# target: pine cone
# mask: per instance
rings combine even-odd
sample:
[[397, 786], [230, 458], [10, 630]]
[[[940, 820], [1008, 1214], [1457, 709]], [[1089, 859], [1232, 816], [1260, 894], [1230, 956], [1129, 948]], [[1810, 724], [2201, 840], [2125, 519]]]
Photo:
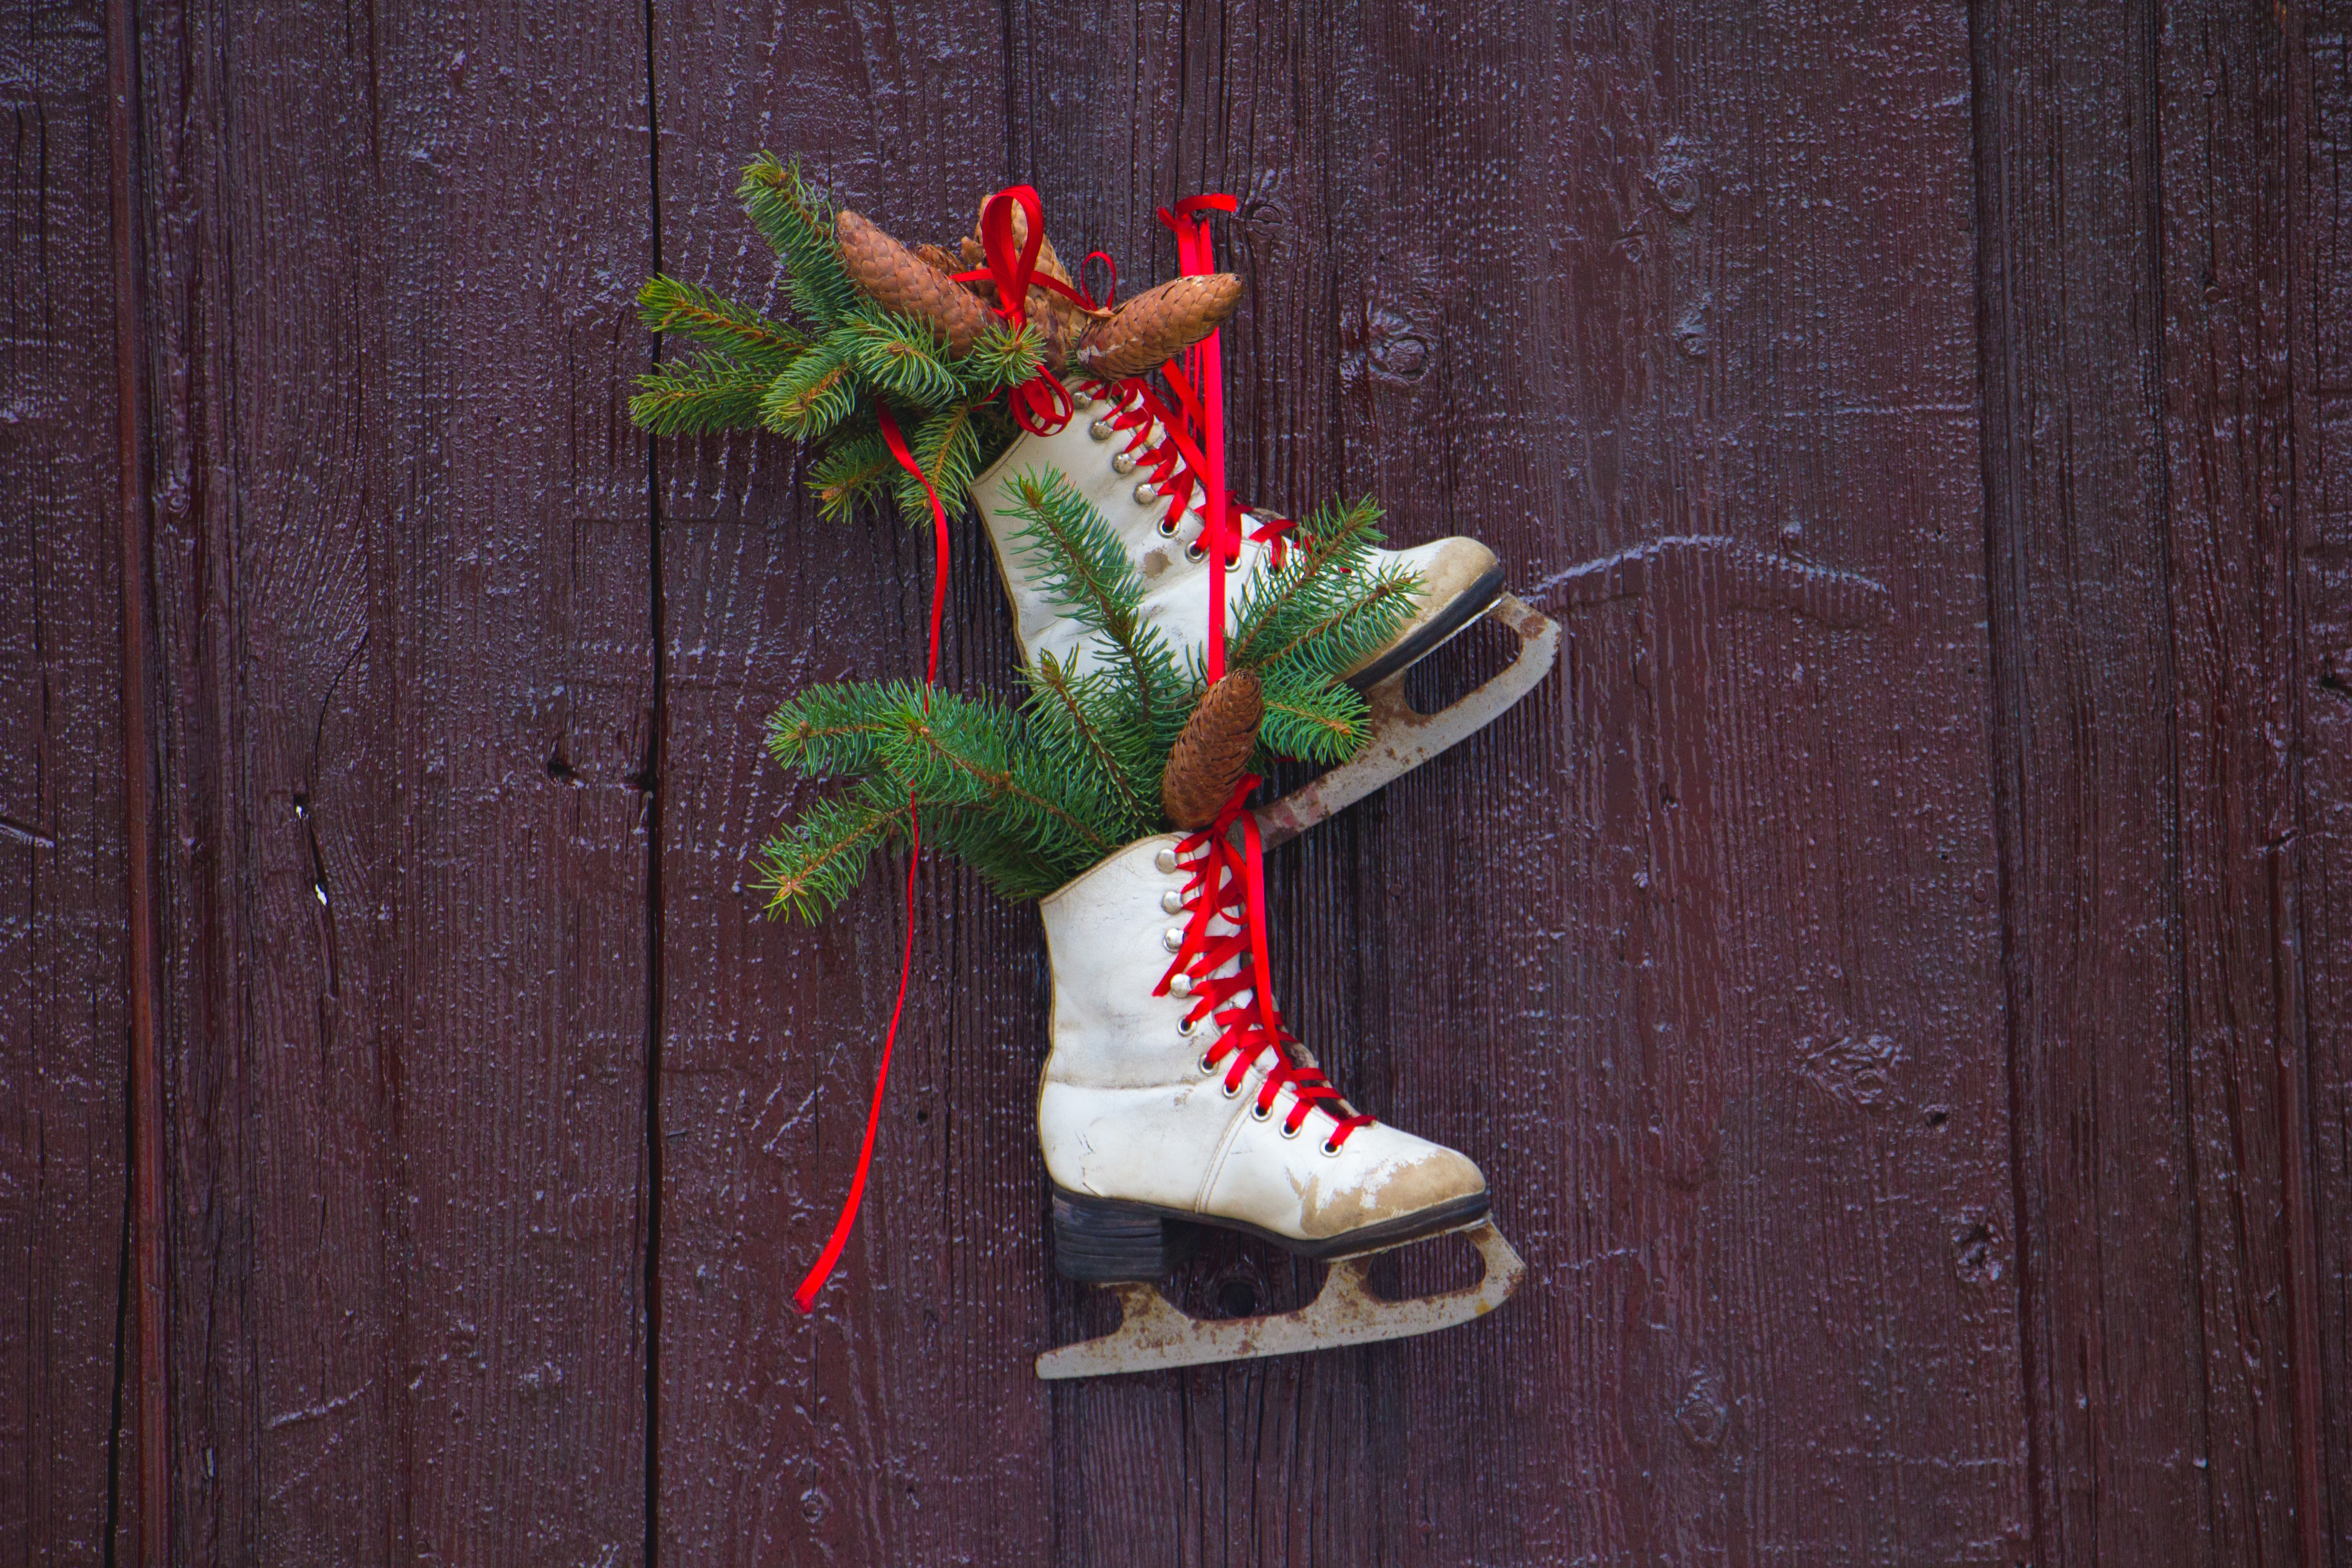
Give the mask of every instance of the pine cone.
[[950, 280], [890, 236], [854, 211], [843, 208], [836, 216], [836, 247], [845, 270], [855, 284], [886, 310], [929, 323], [944, 338], [952, 354], [967, 353], [984, 322], [985, 310], [976, 295]]
[[916, 247], [916, 255], [934, 270], [951, 279], [956, 272], [962, 270], [954, 256], [943, 247], [937, 245], [926, 243]]
[[1094, 321], [1078, 342], [1075, 357], [1081, 367], [1102, 379], [1116, 380], [1146, 373], [1208, 336], [1232, 316], [1241, 300], [1242, 284], [1234, 274], [1214, 274], [1177, 279], [1149, 290], [1120, 307], [1109, 320]]
[[1161, 781], [1162, 805], [1171, 821], [1188, 830], [1209, 826], [1230, 798], [1250, 759], [1264, 714], [1263, 689], [1257, 677], [1246, 669], [1231, 670], [1205, 691], [1172, 748]]

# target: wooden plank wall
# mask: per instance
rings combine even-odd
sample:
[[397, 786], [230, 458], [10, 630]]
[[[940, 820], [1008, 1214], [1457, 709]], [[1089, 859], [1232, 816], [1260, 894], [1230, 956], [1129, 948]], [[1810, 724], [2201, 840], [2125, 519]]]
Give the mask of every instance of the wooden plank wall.
[[[0, 1562], [2352, 1563], [2352, 606], [2351, 7], [2320, 4], [1396, 5], [1065, 6], [687, 0], [488, 17], [419, 5], [39, 4], [0, 21], [9, 148], [0, 300]], [[1156, 206], [1203, 187], [1243, 197], [1222, 243], [1251, 289], [1228, 350], [1237, 488], [1285, 509], [1370, 490], [1402, 540], [1476, 531], [1567, 631], [1556, 680], [1476, 740], [1274, 858], [1284, 1005], [1366, 1107], [1478, 1157], [1530, 1277], [1501, 1316], [1437, 1338], [1303, 1359], [1046, 1388], [1029, 1362], [1108, 1315], [1051, 1273], [1030, 1106], [1049, 994], [1035, 921], [944, 863], [924, 868], [907, 1026], [861, 1231], [814, 1320], [788, 1304], [847, 1182], [904, 927], [889, 878], [814, 932], [753, 919], [745, 859], [794, 799], [754, 747], [767, 709], [809, 681], [915, 668], [929, 546], [888, 519], [821, 524], [778, 441], [642, 442], [622, 398], [655, 353], [627, 301], [652, 268], [756, 298], [773, 269], [730, 197], [736, 167], [759, 148], [803, 152], [853, 203], [911, 238], [956, 235], [990, 188], [1034, 182], [1064, 251], [1112, 250], [1130, 291], [1174, 271]], [[944, 679], [1003, 689], [1014, 654], [989, 563], [960, 529]], [[1178, 1281], [1196, 1311], [1280, 1310], [1318, 1275], [1237, 1243], [1212, 1247]], [[152, 920], [164, 1138], [131, 1136], [132, 931]], [[128, 1275], [139, 1223], [162, 1226], [169, 1268], [152, 1303]], [[1496, 653], [1474, 642], [1419, 683], [1434, 699]], [[125, 778], [153, 781], [154, 832], [131, 832]], [[1401, 1289], [1455, 1277], [1419, 1257], [1390, 1266]], [[142, 1372], [168, 1396], [168, 1430], [140, 1415]]]
[[106, 38], [91, 16], [69, 9], [0, 20], [0, 123], [6, 135], [0, 218], [0, 468], [7, 493], [0, 533], [0, 1560], [110, 1561], [124, 1516], [111, 1481], [118, 1453], [126, 1247], [128, 977], [120, 536], [116, 464], [115, 288], [110, 198]]

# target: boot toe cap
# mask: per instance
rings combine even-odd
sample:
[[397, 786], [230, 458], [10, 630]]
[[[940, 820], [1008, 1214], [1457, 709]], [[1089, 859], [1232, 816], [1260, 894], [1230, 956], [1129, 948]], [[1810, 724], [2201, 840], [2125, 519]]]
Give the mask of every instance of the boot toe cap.
[[1475, 1163], [1454, 1150], [1398, 1133], [1395, 1141], [1408, 1147], [1381, 1153], [1351, 1180], [1320, 1184], [1303, 1195], [1302, 1229], [1309, 1239], [1326, 1240], [1360, 1230], [1406, 1226], [1417, 1215], [1454, 1207], [1486, 1192], [1486, 1182]]
[[1454, 536], [1395, 552], [1396, 563], [1420, 574], [1424, 617], [1454, 602], [1494, 571], [1499, 561], [1494, 551], [1475, 539]]

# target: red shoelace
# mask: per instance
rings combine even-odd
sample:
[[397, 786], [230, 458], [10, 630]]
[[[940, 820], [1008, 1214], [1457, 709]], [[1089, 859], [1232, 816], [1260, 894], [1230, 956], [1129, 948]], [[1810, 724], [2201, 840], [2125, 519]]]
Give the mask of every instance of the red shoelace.
[[[1249, 1074], [1272, 1056], [1252, 1110], [1259, 1121], [1267, 1118], [1286, 1089], [1295, 1097], [1280, 1131], [1294, 1138], [1310, 1111], [1320, 1108], [1336, 1122], [1323, 1147], [1335, 1154], [1358, 1128], [1376, 1119], [1355, 1111], [1319, 1069], [1294, 1059], [1295, 1045], [1273, 1001], [1265, 927], [1261, 839], [1257, 822], [1244, 803], [1259, 779], [1246, 775], [1211, 826], [1181, 839], [1176, 850], [1179, 866], [1191, 873], [1181, 896], [1189, 916], [1176, 956], [1152, 994], [1189, 995], [1194, 1002], [1181, 1026], [1188, 1035], [1206, 1020], [1218, 1033], [1201, 1058], [1204, 1072], [1225, 1066], [1224, 1092], [1239, 1094]], [[1228, 929], [1212, 931], [1219, 921]]]
[[[1114, 383], [1093, 381], [1081, 384], [1084, 391], [1112, 405], [1100, 421], [1128, 437], [1124, 450], [1135, 459], [1138, 481], [1171, 501], [1169, 519], [1180, 520], [1192, 507], [1196, 491], [1205, 496], [1208, 487], [1200, 473], [1206, 461], [1197, 432], [1206, 418], [1180, 371], [1170, 378], [1178, 406], [1173, 410], [1139, 377]], [[1271, 564], [1278, 571], [1284, 563], [1296, 521], [1275, 514], [1247, 511], [1229, 498], [1226, 504], [1228, 539], [1244, 538], [1270, 546]], [[1205, 515], [1200, 546], [1209, 549]], [[1244, 535], [1244, 524], [1255, 521], [1257, 527]], [[1237, 564], [1237, 559], [1229, 553], [1226, 566]]]

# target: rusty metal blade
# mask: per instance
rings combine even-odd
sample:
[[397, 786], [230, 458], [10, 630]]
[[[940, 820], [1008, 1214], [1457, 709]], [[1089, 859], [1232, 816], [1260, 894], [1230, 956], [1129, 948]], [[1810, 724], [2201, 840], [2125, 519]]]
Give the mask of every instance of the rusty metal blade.
[[1036, 1362], [1037, 1376], [1047, 1380], [1113, 1374], [1314, 1351], [1423, 1334], [1469, 1321], [1490, 1312], [1510, 1296], [1525, 1275], [1524, 1263], [1490, 1221], [1482, 1220], [1447, 1234], [1462, 1235], [1476, 1248], [1485, 1263], [1484, 1277], [1474, 1286], [1398, 1302], [1372, 1296], [1366, 1282], [1367, 1254], [1333, 1261], [1323, 1289], [1310, 1305], [1291, 1313], [1220, 1321], [1196, 1320], [1178, 1309], [1155, 1284], [1117, 1284], [1124, 1314], [1119, 1327], [1110, 1334], [1046, 1352]]
[[1507, 593], [1485, 613], [1520, 637], [1521, 649], [1509, 666], [1451, 706], [1427, 716], [1414, 710], [1404, 697], [1402, 671], [1371, 689], [1367, 697], [1374, 733], [1361, 752], [1256, 812], [1263, 842], [1267, 848], [1288, 840], [1478, 731], [1535, 689], [1545, 679], [1557, 658], [1560, 632], [1557, 623]]

